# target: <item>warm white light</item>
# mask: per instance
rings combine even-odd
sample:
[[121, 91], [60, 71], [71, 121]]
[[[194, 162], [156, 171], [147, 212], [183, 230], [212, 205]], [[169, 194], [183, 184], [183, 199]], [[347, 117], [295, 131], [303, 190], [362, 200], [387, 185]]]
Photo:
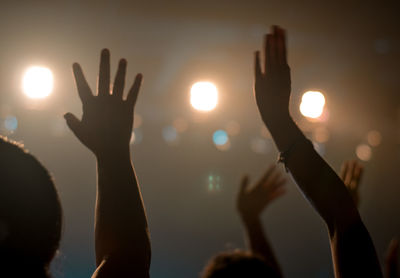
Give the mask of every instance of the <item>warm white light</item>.
[[370, 145], [374, 147], [378, 146], [380, 145], [382, 140], [382, 136], [380, 132], [375, 130], [371, 130], [367, 135], [367, 140]]
[[309, 91], [305, 93], [304, 93], [302, 97], [302, 101], [300, 105], [300, 112], [306, 117], [313, 118], [317, 118], [321, 116], [323, 112], [325, 104], [325, 99], [324, 95], [320, 92], [316, 91]]
[[191, 91], [191, 97], [190, 101], [192, 106], [197, 110], [204, 111], [209, 111], [213, 110], [216, 106], [218, 102], [218, 91], [215, 85], [209, 82], [197, 82], [192, 86]]
[[370, 147], [369, 146], [365, 144], [360, 144], [362, 145], [358, 145], [356, 149], [356, 154], [359, 159], [363, 161], [368, 161], [370, 160], [372, 155], [372, 151]]
[[23, 90], [26, 95], [31, 98], [44, 98], [50, 95], [53, 89], [53, 75], [49, 68], [35, 66], [29, 68], [25, 73], [23, 79]]

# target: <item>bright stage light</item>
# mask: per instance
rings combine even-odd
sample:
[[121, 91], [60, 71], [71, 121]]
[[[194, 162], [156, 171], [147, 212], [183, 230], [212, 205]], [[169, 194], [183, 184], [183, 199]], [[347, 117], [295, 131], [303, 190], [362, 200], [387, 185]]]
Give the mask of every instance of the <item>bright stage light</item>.
[[317, 118], [321, 116], [323, 112], [325, 104], [325, 99], [324, 95], [320, 92], [316, 91], [309, 91], [305, 93], [304, 93], [302, 97], [302, 101], [300, 105], [300, 112], [301, 112], [303, 116], [310, 118]]
[[49, 68], [34, 66], [26, 70], [23, 79], [23, 90], [26, 95], [30, 98], [44, 98], [50, 95], [53, 89], [53, 75]]
[[197, 82], [192, 86], [191, 91], [191, 97], [190, 101], [192, 106], [197, 110], [204, 111], [209, 111], [213, 110], [216, 106], [218, 102], [218, 91], [216, 87], [213, 83], [207, 82]]

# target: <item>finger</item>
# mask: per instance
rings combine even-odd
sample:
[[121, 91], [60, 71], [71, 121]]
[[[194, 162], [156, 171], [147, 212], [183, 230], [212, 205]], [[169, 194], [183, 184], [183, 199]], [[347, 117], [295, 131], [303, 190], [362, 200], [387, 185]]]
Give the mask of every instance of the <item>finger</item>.
[[257, 51], [255, 53], [255, 59], [254, 63], [255, 71], [255, 76], [256, 80], [260, 78], [262, 75], [262, 71], [260, 61], [260, 53], [261, 52]]
[[73, 69], [74, 77], [78, 92], [80, 98], [83, 104], [84, 103], [89, 99], [89, 98], [93, 96], [90, 88], [85, 78], [82, 70], [79, 64], [78, 63], [74, 63], [73, 65]]
[[134, 107], [136, 103], [138, 95], [142, 81], [143, 77], [142, 74], [138, 74], [135, 79], [134, 83], [131, 88], [128, 94], [127, 98], [127, 102], [131, 104]]
[[274, 170], [269, 176], [265, 182], [265, 186], [268, 187], [274, 186], [277, 182], [283, 178], [281, 173], [276, 167]]
[[101, 53], [100, 67], [99, 71], [98, 84], [98, 95], [101, 96], [106, 96], [110, 94], [110, 53], [108, 49], [103, 49]]
[[71, 113], [66, 113], [64, 116], [65, 119], [68, 126], [75, 135], [76, 135], [79, 139], [81, 134], [80, 131], [81, 121], [74, 115]]
[[120, 98], [122, 99], [124, 87], [125, 85], [125, 79], [127, 63], [125, 59], [121, 59], [119, 62], [119, 64], [113, 87], [113, 91], [112, 95], [118, 98]]
[[345, 178], [345, 183], [348, 187], [349, 186], [351, 185], [351, 181], [352, 181], [354, 165], [354, 161], [349, 161], [348, 165], [347, 174]]
[[278, 47], [278, 43], [279, 37], [278, 32], [278, 28], [277, 26], [273, 26], [272, 30], [273, 32], [270, 41], [270, 57], [271, 61], [270, 62], [273, 68], [272, 70], [274, 71], [277, 67], [279, 65], [278, 56], [279, 58]]
[[276, 191], [277, 190], [281, 187], [284, 187], [287, 181], [288, 180], [284, 177], [281, 176], [272, 183], [268, 182], [268, 185], [264, 187], [264, 191], [269, 195]]
[[264, 173], [260, 180], [257, 183], [255, 187], [255, 188], [259, 188], [259, 189], [263, 187], [266, 182], [271, 174], [275, 171], [277, 165], [273, 164], [271, 165], [270, 165]]
[[277, 27], [278, 35], [278, 41], [279, 59], [279, 63], [284, 66], [285, 65], [287, 65], [287, 58], [286, 41], [286, 37], [285, 30], [279, 27]]
[[364, 170], [362, 165], [360, 163], [356, 162], [355, 163], [355, 164], [353, 172], [353, 183], [354, 183], [356, 188], [358, 188], [360, 184], [363, 173]]
[[239, 189], [239, 195], [243, 195], [248, 189], [249, 183], [249, 179], [248, 175], [246, 175], [242, 177]]
[[267, 34], [265, 37], [264, 48], [264, 73], [266, 74], [270, 74], [272, 71], [272, 36], [271, 34]]
[[277, 199], [282, 196], [286, 194], [287, 191], [285, 187], [279, 187], [279, 188], [269, 195], [269, 201], [272, 201]]
[[341, 167], [341, 171], [340, 176], [341, 180], [345, 183], [345, 180], [347, 175], [348, 165], [349, 161], [345, 161], [345, 163], [344, 161]]

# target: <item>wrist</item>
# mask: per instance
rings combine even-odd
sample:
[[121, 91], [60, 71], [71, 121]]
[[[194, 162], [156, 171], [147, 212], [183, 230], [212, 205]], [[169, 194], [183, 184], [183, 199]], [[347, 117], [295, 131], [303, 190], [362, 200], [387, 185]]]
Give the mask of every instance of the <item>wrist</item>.
[[118, 159], [118, 160], [126, 158], [130, 158], [130, 148], [129, 144], [125, 146], [118, 145], [120, 146], [114, 146], [112, 145], [108, 147], [97, 150], [93, 153], [98, 161], [110, 160]]
[[260, 218], [258, 214], [254, 214], [244, 213], [240, 212], [240, 217], [242, 221], [245, 225], [251, 225], [260, 221]]

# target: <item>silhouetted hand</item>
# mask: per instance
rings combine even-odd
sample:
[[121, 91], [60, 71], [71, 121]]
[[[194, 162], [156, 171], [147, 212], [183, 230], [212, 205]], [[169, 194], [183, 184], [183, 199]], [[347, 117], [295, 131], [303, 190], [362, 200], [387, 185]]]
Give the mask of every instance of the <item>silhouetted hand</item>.
[[363, 173], [363, 167], [358, 161], [354, 160], [343, 162], [340, 176], [346, 187], [349, 191], [357, 207], [359, 206], [360, 199], [359, 190], [360, 183]]
[[261, 68], [260, 57], [259, 50], [255, 54], [255, 83], [254, 87], [256, 100], [259, 111], [263, 120], [266, 124], [271, 120], [276, 119], [276, 117], [287, 116], [289, 112], [288, 108], [291, 88], [290, 69], [287, 63], [286, 52], [285, 31], [278, 26], [274, 26], [272, 34], [267, 34], [265, 37], [264, 54], [264, 73]]
[[281, 196], [286, 192], [284, 186], [286, 180], [277, 169], [276, 165], [271, 165], [267, 170], [264, 175], [255, 185], [250, 188], [249, 184], [249, 180], [248, 176], [244, 176], [241, 183], [237, 198], [237, 208], [241, 216], [244, 220], [257, 218], [261, 213], [267, 206], [269, 204]]
[[105, 151], [113, 152], [118, 148], [129, 148], [130, 139], [132, 134], [132, 130], [134, 110], [143, 75], [139, 74], [135, 77], [135, 81], [128, 94], [126, 100], [123, 99], [123, 93], [125, 82], [126, 69], [127, 63], [125, 59], [120, 60], [112, 91], [110, 89], [110, 54], [108, 49], [102, 50], [98, 83], [97, 95], [93, 94], [86, 81], [81, 68], [77, 62], [73, 66], [73, 70], [78, 91], [83, 107], [83, 111], [82, 120], [78, 120], [76, 116], [70, 113], [65, 114], [65, 118], [69, 127], [81, 142], [93, 152], [96, 156]]

